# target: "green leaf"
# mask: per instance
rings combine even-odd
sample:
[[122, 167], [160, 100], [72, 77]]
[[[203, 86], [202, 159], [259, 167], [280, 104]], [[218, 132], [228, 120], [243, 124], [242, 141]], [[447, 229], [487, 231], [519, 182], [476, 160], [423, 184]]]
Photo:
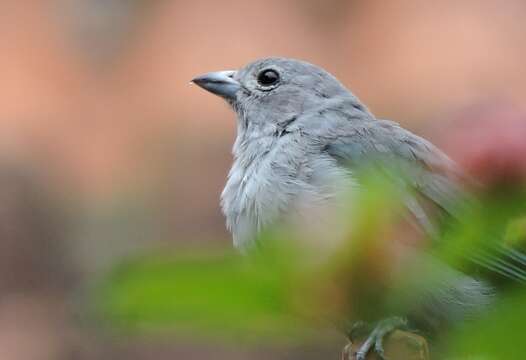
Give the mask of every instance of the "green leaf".
[[480, 359], [522, 359], [526, 351], [526, 343], [524, 340], [524, 322], [526, 318], [526, 293], [523, 289], [521, 292], [502, 298], [495, 304], [493, 304], [489, 310], [482, 318], [465, 325], [448, 335], [446, 343], [450, 346], [452, 359], [464, 356], [474, 356], [481, 355]]
[[263, 337], [280, 338], [285, 335], [291, 339], [300, 336], [305, 336], [309, 330], [305, 320], [294, 314], [291, 303], [291, 287], [286, 261], [279, 261], [280, 255], [275, 253], [273, 258], [266, 261], [261, 257], [250, 262], [240, 256], [230, 253], [205, 253], [201, 252], [173, 255], [150, 255], [120, 265], [104, 280], [95, 293], [98, 312], [104, 318], [109, 320], [109, 325], [118, 329], [137, 332], [153, 332], [161, 330], [169, 330], [202, 336], [206, 335], [225, 338], [259, 339]]

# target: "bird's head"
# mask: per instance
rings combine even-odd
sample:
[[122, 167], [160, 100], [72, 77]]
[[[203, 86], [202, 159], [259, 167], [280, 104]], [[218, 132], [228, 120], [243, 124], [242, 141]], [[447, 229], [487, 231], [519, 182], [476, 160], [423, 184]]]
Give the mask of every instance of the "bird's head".
[[223, 71], [207, 73], [191, 80], [196, 84], [208, 91], [224, 98], [237, 112], [240, 125], [246, 128], [253, 126], [259, 128], [268, 127], [270, 132], [272, 126], [296, 117], [311, 110], [321, 108], [333, 99], [345, 99], [358, 101], [337, 79], [326, 71], [312, 64], [302, 61], [283, 58], [266, 58], [255, 61], [236, 71]]

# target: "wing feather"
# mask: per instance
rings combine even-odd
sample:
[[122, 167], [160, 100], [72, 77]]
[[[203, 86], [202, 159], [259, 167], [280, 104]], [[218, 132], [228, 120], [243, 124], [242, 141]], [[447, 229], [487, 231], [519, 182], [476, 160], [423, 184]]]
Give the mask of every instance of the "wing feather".
[[[309, 126], [304, 127], [309, 130], [309, 135], [316, 137], [325, 151], [336, 159], [344, 166], [358, 167], [372, 162], [380, 166], [389, 166], [394, 163], [401, 165], [404, 175], [404, 179], [394, 179], [413, 189], [416, 195], [407, 199], [406, 206], [418, 222], [430, 235], [434, 236], [434, 227], [423, 206], [420, 197], [426, 199], [446, 213], [454, 218], [459, 217], [459, 204], [470, 201], [469, 196], [460, 184], [466, 179], [455, 163], [440, 150], [428, 141], [403, 128], [397, 123], [386, 120], [378, 120], [351, 115], [339, 108], [334, 111], [327, 109], [305, 119]], [[495, 244], [487, 251], [474, 253], [467, 256], [471, 262], [493, 272], [522, 283], [526, 283], [526, 256], [517, 250], [500, 244]]]

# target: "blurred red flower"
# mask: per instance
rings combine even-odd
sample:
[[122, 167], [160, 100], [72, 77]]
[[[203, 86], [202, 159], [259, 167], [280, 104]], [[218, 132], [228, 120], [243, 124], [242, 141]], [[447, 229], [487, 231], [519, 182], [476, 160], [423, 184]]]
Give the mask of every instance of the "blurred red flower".
[[441, 145], [448, 154], [470, 175], [477, 181], [488, 186], [496, 186], [526, 184], [526, 114], [512, 106], [500, 104], [485, 104], [475, 106], [460, 112], [451, 118], [451, 122], [444, 137], [446, 141]]

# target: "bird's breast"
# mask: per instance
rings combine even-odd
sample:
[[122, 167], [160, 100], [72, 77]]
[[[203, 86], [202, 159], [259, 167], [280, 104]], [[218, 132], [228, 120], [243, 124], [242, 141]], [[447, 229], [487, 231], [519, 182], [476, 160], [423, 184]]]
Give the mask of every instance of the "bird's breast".
[[300, 142], [290, 142], [286, 144], [275, 144], [271, 149], [262, 151], [256, 155], [250, 152], [238, 154], [231, 169], [221, 198], [222, 208], [226, 217], [227, 227], [232, 233], [235, 246], [242, 249], [249, 247], [262, 229], [277, 223], [288, 225], [307, 218], [310, 223], [321, 219], [320, 213], [326, 213], [326, 209], [340, 193], [354, 183], [348, 171], [339, 167], [331, 157], [304, 146], [300, 146]]

